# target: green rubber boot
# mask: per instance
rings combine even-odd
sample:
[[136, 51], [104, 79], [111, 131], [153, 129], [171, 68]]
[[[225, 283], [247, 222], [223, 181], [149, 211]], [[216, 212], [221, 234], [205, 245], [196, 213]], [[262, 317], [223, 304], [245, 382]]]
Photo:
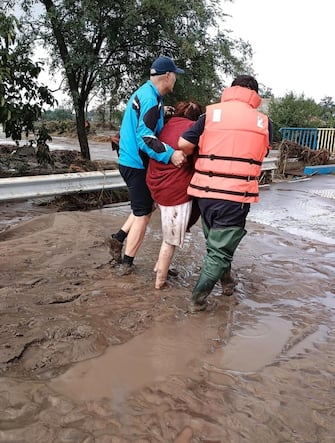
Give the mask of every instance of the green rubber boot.
[[227, 296], [231, 296], [233, 295], [236, 284], [236, 282], [234, 278], [232, 277], [231, 272], [230, 270], [224, 272], [220, 279], [222, 287], [222, 291], [223, 295]]
[[211, 279], [202, 271], [195, 287], [192, 292], [192, 302], [196, 305], [202, 306], [206, 304], [206, 301], [208, 296], [211, 292], [216, 284], [216, 280]]
[[217, 281], [221, 279], [225, 274], [226, 272], [230, 272], [234, 252], [247, 231], [240, 227], [226, 227], [228, 228], [216, 229], [210, 229], [204, 234], [207, 235], [207, 240], [206, 244], [207, 248], [207, 252], [199, 279], [192, 293], [192, 300], [194, 304], [200, 305], [204, 305], [208, 296], [214, 287]]

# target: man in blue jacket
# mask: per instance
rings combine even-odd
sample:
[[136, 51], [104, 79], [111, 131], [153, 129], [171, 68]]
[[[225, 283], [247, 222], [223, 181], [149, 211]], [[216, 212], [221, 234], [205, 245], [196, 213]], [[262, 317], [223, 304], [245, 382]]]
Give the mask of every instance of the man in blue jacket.
[[[120, 130], [119, 155], [119, 171], [127, 185], [130, 199], [132, 212], [118, 233], [111, 235], [108, 240], [111, 255], [115, 263], [122, 261], [119, 271], [119, 275], [125, 275], [132, 272], [134, 259], [143, 241], [147, 226], [150, 220], [154, 203], [146, 183], [146, 174], [149, 158], [165, 163], [171, 163], [176, 167], [182, 167], [186, 157], [182, 151], [176, 151], [170, 146], [160, 141], [158, 136], [164, 124], [164, 113], [163, 96], [173, 91], [176, 80], [176, 75], [184, 73], [184, 70], [177, 67], [171, 58], [164, 56], [160, 56], [152, 64], [150, 71], [150, 79], [132, 94], [127, 104]], [[123, 260], [121, 254], [123, 242], [127, 237], [127, 241]]]

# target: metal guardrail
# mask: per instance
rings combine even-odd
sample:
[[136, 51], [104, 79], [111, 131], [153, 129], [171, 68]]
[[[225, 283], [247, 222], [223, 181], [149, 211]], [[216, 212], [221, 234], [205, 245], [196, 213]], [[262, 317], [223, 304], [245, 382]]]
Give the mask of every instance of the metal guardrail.
[[55, 174], [34, 176], [16, 177], [0, 179], [0, 201], [6, 201], [53, 196], [79, 192], [100, 191], [104, 189], [121, 188], [126, 186], [118, 170], [104, 170], [106, 171], [81, 172], [77, 173]]
[[[82, 172], [77, 173], [55, 174], [35, 176], [16, 177], [0, 179], [0, 202], [34, 198], [46, 197], [80, 192], [97, 191], [121, 188], [126, 186], [118, 170], [106, 170], [104, 171]], [[269, 157], [263, 160], [262, 171], [275, 170], [277, 158]]]
[[271, 153], [270, 156], [265, 158], [264, 159], [262, 165], [262, 171], [273, 171], [277, 169], [277, 157], [271, 157]]

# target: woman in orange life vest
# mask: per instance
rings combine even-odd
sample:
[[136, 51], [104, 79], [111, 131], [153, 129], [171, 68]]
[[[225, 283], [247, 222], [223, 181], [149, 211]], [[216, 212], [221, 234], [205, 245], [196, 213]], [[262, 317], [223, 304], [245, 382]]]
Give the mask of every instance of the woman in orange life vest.
[[189, 195], [197, 199], [200, 210], [207, 250], [199, 278], [192, 292], [192, 308], [205, 309], [208, 296], [214, 287], [217, 281], [221, 281], [224, 295], [232, 295], [234, 288], [234, 281], [230, 273], [234, 252], [247, 231], [245, 229], [246, 218], [250, 208], [250, 203], [258, 202], [258, 180], [261, 173], [262, 161], [269, 151], [272, 137], [272, 125], [267, 116], [257, 111], [261, 101], [258, 91], [258, 83], [252, 76], [242, 75], [233, 80], [231, 87], [224, 89], [220, 103], [207, 106], [205, 115], [180, 137], [178, 145], [187, 154], [191, 154], [195, 146], [199, 145], [199, 152], [195, 165], [195, 171], [188, 190]]
[[[158, 259], [155, 267], [156, 277], [155, 288], [160, 289], [165, 285], [170, 266], [175, 250], [176, 246], [182, 247], [186, 230], [197, 220], [200, 214], [196, 205], [192, 210], [192, 199], [187, 193], [187, 188], [193, 175], [194, 167], [194, 162], [193, 155], [187, 157], [187, 161], [180, 169], [171, 164], [166, 164], [150, 159], [146, 179], [148, 187], [155, 202], [160, 208], [162, 228], [162, 235], [163, 239]], [[165, 124], [159, 135], [160, 140], [178, 150], [178, 140], [180, 135], [186, 130], [192, 126], [194, 122], [198, 119], [202, 112], [200, 104], [194, 101], [187, 101], [178, 103], [172, 116], [168, 116]], [[192, 211], [191, 224], [189, 219]]]

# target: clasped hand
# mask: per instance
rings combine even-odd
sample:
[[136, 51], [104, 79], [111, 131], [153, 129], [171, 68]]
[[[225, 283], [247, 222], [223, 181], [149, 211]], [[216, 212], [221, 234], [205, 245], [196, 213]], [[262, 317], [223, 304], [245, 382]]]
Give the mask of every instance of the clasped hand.
[[181, 167], [186, 161], [187, 156], [185, 155], [183, 151], [179, 150], [176, 150], [171, 157], [171, 159], [170, 160], [173, 165], [177, 167]]

